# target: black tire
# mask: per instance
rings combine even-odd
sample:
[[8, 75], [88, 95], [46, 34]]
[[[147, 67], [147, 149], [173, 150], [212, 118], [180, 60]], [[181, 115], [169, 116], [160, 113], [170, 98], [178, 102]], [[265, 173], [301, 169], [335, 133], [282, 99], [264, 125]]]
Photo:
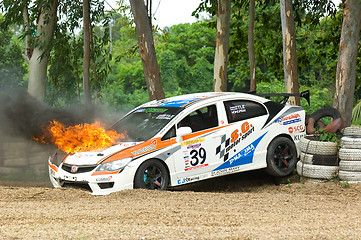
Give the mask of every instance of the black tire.
[[[307, 126], [306, 129], [307, 134], [314, 134], [315, 132], [315, 127], [323, 128], [326, 132], [330, 132], [333, 133], [339, 131], [343, 128], [344, 123], [341, 115], [339, 111], [335, 108], [330, 107], [326, 107], [316, 111], [309, 116], [306, 123]], [[318, 122], [325, 117], [330, 117], [333, 119], [331, 123], [327, 126], [323, 127], [318, 126]]]
[[300, 161], [306, 164], [318, 165], [329, 166], [338, 166], [339, 164], [338, 157], [335, 155], [330, 156], [328, 155], [318, 155], [308, 154], [301, 152], [300, 155]]
[[268, 147], [267, 152], [267, 166], [266, 170], [270, 175], [275, 176], [286, 176], [290, 174], [294, 169], [297, 162], [297, 152], [296, 147], [292, 140], [285, 137], [278, 137], [272, 141]]
[[139, 167], [135, 175], [134, 182], [134, 188], [139, 188], [153, 190], [166, 190], [167, 187], [169, 183], [169, 178], [168, 171], [164, 165], [158, 160], [153, 159], [145, 162]]

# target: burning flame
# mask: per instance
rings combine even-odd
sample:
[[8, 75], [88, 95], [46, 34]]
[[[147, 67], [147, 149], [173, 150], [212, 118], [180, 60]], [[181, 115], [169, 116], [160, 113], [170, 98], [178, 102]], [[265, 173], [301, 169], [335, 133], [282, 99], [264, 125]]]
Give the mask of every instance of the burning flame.
[[[100, 127], [100, 123], [96, 122], [92, 124], [85, 123], [67, 127], [58, 121], [54, 120], [45, 128], [49, 134], [50, 141], [54, 144], [61, 150], [69, 154], [70, 153], [98, 150], [104, 148], [109, 147], [115, 144], [117, 139], [122, 138], [122, 135], [114, 131], [110, 130], [106, 131], [104, 128]], [[38, 141], [45, 142], [46, 136], [42, 136], [34, 139]]]

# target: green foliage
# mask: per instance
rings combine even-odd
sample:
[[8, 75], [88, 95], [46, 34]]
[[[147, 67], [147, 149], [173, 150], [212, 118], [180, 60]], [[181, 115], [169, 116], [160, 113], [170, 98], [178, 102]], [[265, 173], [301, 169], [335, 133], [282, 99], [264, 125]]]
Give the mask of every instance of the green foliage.
[[347, 188], [351, 186], [349, 185], [348, 181], [343, 181], [342, 180], [341, 185], [343, 188]]
[[[310, 90], [310, 106], [305, 99], [301, 98], [301, 105], [305, 110], [307, 114], [311, 114], [317, 110], [327, 106], [332, 106], [333, 97], [329, 90], [316, 85], [312, 87], [305, 85], [300, 85], [300, 91]], [[274, 80], [268, 83], [262, 82], [257, 84], [257, 93], [281, 93], [285, 92], [285, 87], [284, 82], [278, 80]], [[277, 102], [281, 100], [280, 98], [271, 98], [272, 100]]]
[[[67, 21], [59, 21], [54, 36], [52, 43], [51, 57], [49, 61], [49, 83], [47, 89], [47, 102], [53, 105], [66, 105], [81, 101], [82, 89], [83, 53], [83, 38], [82, 33], [74, 33], [82, 28], [81, 21], [83, 15], [81, 5], [77, 2], [66, 0], [60, 2], [59, 10], [63, 15], [67, 17]], [[107, 79], [110, 69], [109, 62], [111, 58], [107, 47], [109, 40], [109, 16], [104, 14], [104, 1], [91, 1], [90, 6], [90, 11], [93, 34], [91, 41], [91, 53], [90, 84], [94, 96], [104, 86], [108, 83]], [[101, 23], [101, 27], [97, 26]]]
[[[213, 85], [213, 63], [215, 43], [214, 42], [214, 30], [201, 22], [197, 22], [192, 24], [181, 24], [173, 26], [162, 33], [155, 33], [155, 41], [158, 61], [160, 69], [163, 86], [167, 97], [171, 96], [197, 92], [201, 92], [212, 91]], [[109, 86], [103, 86], [100, 92], [102, 101], [115, 110], [121, 106], [135, 106], [145, 102], [149, 101], [147, 90], [145, 82], [142, 63], [138, 55], [137, 40], [133, 27], [128, 25], [123, 25], [121, 21], [115, 24], [115, 28], [119, 29], [121, 38], [114, 41], [113, 49], [115, 53], [115, 59], [111, 63], [112, 69], [116, 69], [109, 75], [108, 82]]]
[[340, 140], [337, 135], [336, 133], [331, 133], [327, 132], [322, 129], [316, 129], [316, 132], [319, 140], [323, 142], [335, 142], [339, 143], [340, 141]]
[[[138, 50], [138, 41], [132, 17], [127, 12], [129, 6], [120, 1], [119, 13], [103, 14], [104, 1], [93, 1], [91, 6], [94, 35], [94, 47], [92, 52], [91, 87], [102, 103], [115, 110], [128, 109], [149, 101], [142, 65]], [[209, 20], [199, 21], [192, 24], [179, 24], [161, 31], [154, 27], [154, 39], [163, 86], [167, 97], [177, 95], [195, 92], [212, 91], [213, 79], [213, 66], [215, 49], [215, 20], [211, 18], [216, 15], [217, 0], [202, 0], [194, 15], [206, 10], [211, 16]], [[304, 100], [300, 100], [308, 115], [325, 106], [332, 106], [335, 76], [340, 36], [342, 16], [340, 11], [333, 17], [323, 17], [332, 11], [329, 0], [307, 5], [309, 0], [293, 1], [296, 7], [295, 14], [301, 24], [296, 27], [299, 83], [301, 91], [310, 90], [311, 106]], [[80, 1], [62, 0], [59, 4], [59, 20], [54, 37], [48, 71], [47, 101], [53, 105], [66, 105], [81, 99], [82, 91], [82, 80], [83, 48], [81, 28], [82, 11]], [[282, 36], [279, 1], [256, 1], [255, 48], [257, 89], [257, 93], [285, 93], [282, 51]], [[227, 91], [249, 92], [248, 31], [248, 0], [232, 1], [232, 9]], [[24, 77], [26, 73], [21, 55], [21, 46], [9, 32], [0, 31], [0, 84], [24, 85]], [[23, 1], [3, 0], [0, 5], [6, 14], [6, 21], [0, 21], [1, 26], [11, 23], [19, 23], [23, 20], [21, 14]], [[361, 47], [359, 47], [356, 82], [355, 102], [361, 98]], [[32, 27], [37, 15], [37, 8], [35, 4], [30, 9]], [[112, 20], [112, 53], [109, 52], [109, 24]], [[17, 34], [22, 36], [34, 34], [34, 27], [27, 31], [22, 30]], [[18, 67], [11, 71], [13, 75], [6, 75], [11, 67]], [[359, 105], [355, 106], [355, 112], [360, 114]], [[9, 83], [10, 78], [18, 79]], [[326, 4], [324, 9], [318, 4]]]
[[360, 125], [361, 123], [361, 99], [354, 107], [352, 111], [352, 124], [355, 125]]
[[54, 37], [53, 44], [61, 47], [54, 47], [50, 57], [48, 74], [49, 78], [49, 83], [47, 86], [47, 94], [46, 98], [47, 102], [53, 105], [58, 106], [66, 105], [73, 102], [75, 100], [80, 102], [80, 91], [81, 93], [80, 85], [82, 81], [82, 73], [83, 53], [82, 49], [83, 43], [81, 39], [66, 33], [66, 26], [63, 25], [64, 29], [59, 29], [55, 32]]
[[[49, 75], [47, 89], [47, 102], [53, 105], [58, 105], [71, 104], [75, 98], [80, 98], [82, 86], [83, 43], [82, 35], [78, 33], [82, 26], [82, 3], [77, 1], [65, 0], [59, 1], [57, 11], [58, 20], [54, 35], [54, 39], [48, 43], [39, 42], [36, 34], [36, 30], [39, 12], [49, 7], [50, 1], [13, 1], [5, 0], [0, 2], [0, 8], [4, 13], [4, 17], [0, 22], [1, 27], [8, 28], [16, 24], [21, 27], [19, 30], [19, 36], [22, 41], [26, 37], [30, 39], [30, 49], [39, 46], [42, 48], [49, 48], [50, 56], [48, 71]], [[90, 1], [90, 11], [92, 27], [94, 33], [91, 42], [91, 74], [92, 78], [90, 84], [94, 92], [99, 91], [100, 87], [106, 85], [107, 81], [107, 76], [110, 70], [109, 61], [109, 55], [108, 51], [105, 47], [109, 42], [108, 19], [104, 12], [104, 0], [98, 1]], [[23, 18], [23, 11], [25, 8], [29, 14], [29, 23], [26, 27]], [[15, 55], [21, 58], [21, 52]], [[102, 27], [97, 27], [100, 23]]]
[[[24, 77], [26, 70], [25, 63], [21, 56], [21, 48], [20, 43], [16, 41], [14, 35], [13, 31], [0, 29], [0, 90], [6, 89], [11, 89], [25, 85]], [[3, 18], [0, 13], [0, 23]]]
[[197, 22], [192, 24], [181, 24], [173, 26], [159, 39], [159, 45], [156, 47], [158, 60], [160, 66], [162, 81], [166, 92], [173, 94], [183, 94], [195, 92], [199, 92], [212, 91], [213, 85], [213, 62], [215, 51], [214, 34], [214, 30], [210, 28], [205, 24], [201, 22]]
[[[298, 79], [301, 86], [309, 86], [316, 91], [317, 95], [333, 95], [334, 83], [336, 69], [338, 49], [340, 38], [340, 30], [342, 18], [341, 12], [337, 13], [334, 17], [322, 17], [327, 14], [334, 14], [333, 2], [327, 1], [321, 2], [307, 6], [308, 0], [299, 0], [294, 3], [299, 5], [296, 13], [301, 17], [301, 24], [296, 29], [297, 63], [298, 61]], [[267, 82], [272, 83], [277, 80], [284, 82], [282, 34], [279, 4], [278, 0], [266, 2], [260, 1], [256, 2], [255, 39], [256, 79], [258, 88], [260, 82]], [[228, 73], [229, 79], [229, 90], [234, 91], [249, 91], [248, 38], [248, 8], [247, 4], [238, 4], [243, 1], [237, 1], [232, 6], [231, 30], [229, 58], [230, 65]], [[325, 101], [317, 102], [317, 106], [329, 104], [328, 96]], [[305, 14], [305, 8], [313, 10], [315, 12]], [[315, 25], [314, 19], [318, 15], [319, 24]], [[320, 8], [323, 3], [327, 9]], [[327, 94], [325, 89], [329, 89]]]

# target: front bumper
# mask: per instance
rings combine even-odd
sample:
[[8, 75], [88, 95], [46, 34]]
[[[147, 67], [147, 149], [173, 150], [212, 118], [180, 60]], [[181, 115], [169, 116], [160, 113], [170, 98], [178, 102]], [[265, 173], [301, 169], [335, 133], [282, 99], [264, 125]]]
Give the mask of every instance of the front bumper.
[[[117, 173], [101, 174], [95, 173], [96, 165], [92, 168], [88, 166], [83, 167], [84, 168], [92, 169], [89, 171], [83, 170], [78, 173], [73, 173], [69, 170], [69, 166], [65, 166], [62, 162], [58, 167], [55, 160], [53, 156], [49, 156], [48, 163], [49, 177], [52, 184], [55, 188], [59, 188], [69, 186], [76, 186], [84, 188], [90, 190], [91, 194], [96, 195], [106, 195], [110, 193], [127, 189], [133, 189], [133, 176], [134, 168], [126, 166], [121, 173]], [[81, 165], [76, 167], [82, 168]]]

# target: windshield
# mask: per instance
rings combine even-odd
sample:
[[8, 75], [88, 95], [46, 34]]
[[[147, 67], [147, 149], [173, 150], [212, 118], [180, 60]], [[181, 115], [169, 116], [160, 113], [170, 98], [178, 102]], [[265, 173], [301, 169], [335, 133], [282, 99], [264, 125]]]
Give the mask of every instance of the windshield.
[[169, 123], [182, 109], [173, 107], [169, 108], [159, 107], [152, 107], [150, 108], [141, 108], [136, 110], [122, 119], [117, 122], [112, 128], [114, 130], [118, 132], [121, 136], [119, 142], [139, 141], [143, 141], [147, 140], [151, 138]]

